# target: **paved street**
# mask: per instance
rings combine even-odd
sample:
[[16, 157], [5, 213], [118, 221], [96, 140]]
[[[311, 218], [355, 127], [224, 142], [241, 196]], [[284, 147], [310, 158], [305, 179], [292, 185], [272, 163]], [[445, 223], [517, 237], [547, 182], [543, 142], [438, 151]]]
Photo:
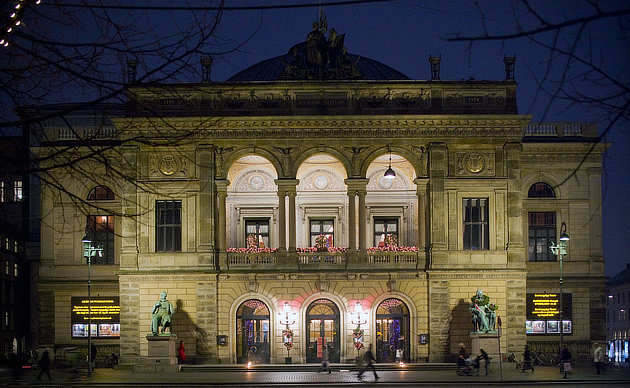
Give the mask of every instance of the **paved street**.
[[333, 374], [318, 373], [311, 371], [292, 370], [271, 372], [267, 371], [232, 371], [226, 370], [211, 372], [186, 372], [158, 375], [147, 373], [135, 373], [126, 370], [98, 369], [89, 378], [83, 374], [74, 374], [61, 370], [52, 370], [53, 380], [50, 384], [45, 376], [43, 381], [37, 381], [37, 371], [25, 370], [20, 379], [11, 379], [9, 373], [2, 373], [3, 377], [0, 381], [4, 386], [14, 386], [77, 387], [81, 386], [98, 387], [120, 387], [133, 386], [156, 387], [176, 387], [201, 386], [226, 387], [255, 386], [259, 387], [276, 386], [293, 387], [303, 385], [337, 387], [352, 385], [385, 387], [392, 386], [428, 386], [443, 385], [456, 387], [509, 386], [513, 387], [526, 386], [548, 387], [561, 385], [570, 386], [584, 385], [591, 387], [630, 386], [630, 368], [613, 368], [606, 371], [604, 375], [597, 376], [590, 365], [577, 366], [568, 379], [562, 379], [558, 369], [554, 367], [537, 367], [535, 373], [521, 373], [514, 368], [514, 364], [504, 364], [503, 381], [497, 369], [493, 370], [490, 376], [457, 376], [454, 370], [378, 370], [380, 379], [376, 382], [371, 373], [366, 373], [362, 381], [356, 377], [356, 372], [334, 366]]

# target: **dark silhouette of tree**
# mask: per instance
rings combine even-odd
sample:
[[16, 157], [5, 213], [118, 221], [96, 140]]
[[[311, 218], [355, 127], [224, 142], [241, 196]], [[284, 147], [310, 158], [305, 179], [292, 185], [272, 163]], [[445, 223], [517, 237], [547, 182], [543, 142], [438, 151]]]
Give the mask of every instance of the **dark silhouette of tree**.
[[[610, 65], [610, 55], [630, 59], [628, 52], [606, 52], [607, 42], [597, 38], [597, 34], [600, 29], [614, 30], [619, 40], [628, 40], [630, 36], [630, 8], [627, 3], [590, 0], [572, 4], [572, 8], [563, 12], [556, 12], [552, 3], [533, 3], [527, 0], [520, 0], [513, 3], [513, 22], [488, 18], [488, 10], [483, 3], [478, 4], [482, 33], [456, 33], [446, 39], [451, 42], [468, 42], [470, 50], [475, 43], [493, 41], [505, 43], [513, 40], [526, 39], [543, 49], [547, 56], [540, 60], [545, 62], [545, 72], [537, 79], [538, 89], [532, 104], [541, 98], [546, 102], [545, 109], [540, 120], [544, 120], [553, 106], [560, 103], [565, 108], [580, 107], [599, 112], [601, 117], [602, 129], [597, 141], [604, 139], [611, 129], [618, 127], [630, 119], [630, 79], [625, 74], [624, 68], [617, 68]], [[573, 177], [596, 146], [594, 143], [582, 161], [562, 183]]]

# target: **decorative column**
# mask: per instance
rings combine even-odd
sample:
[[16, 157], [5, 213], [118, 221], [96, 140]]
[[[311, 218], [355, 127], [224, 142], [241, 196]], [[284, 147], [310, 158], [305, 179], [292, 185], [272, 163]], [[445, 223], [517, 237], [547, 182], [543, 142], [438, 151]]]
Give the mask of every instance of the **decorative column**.
[[277, 247], [281, 250], [286, 250], [286, 223], [285, 200], [285, 194], [284, 190], [280, 190], [278, 187], [278, 198], [279, 202], [278, 211], [278, 230], [279, 236], [278, 234], [279, 247]]
[[[296, 249], [296, 205], [295, 201], [296, 193], [295, 191], [288, 191], [289, 201], [289, 251], [294, 252]], [[295, 187], [292, 189], [295, 190]]]
[[349, 202], [348, 215], [348, 249], [352, 250], [356, 249], [356, 243], [355, 238], [356, 234], [356, 230], [355, 211], [356, 211], [355, 200], [356, 193], [349, 188], [347, 193]]
[[366, 247], [366, 208], [365, 204], [366, 190], [358, 190], [359, 204], [359, 220], [358, 224], [359, 234], [359, 251], [365, 251]]
[[366, 250], [366, 208], [365, 204], [366, 188], [368, 180], [363, 178], [351, 178], [344, 180], [348, 188], [349, 206], [349, 215], [348, 219], [349, 231], [349, 249], [356, 249], [356, 233], [357, 223], [355, 219], [355, 196], [359, 195], [359, 218], [358, 222], [359, 238], [359, 250]]
[[215, 183], [218, 199], [218, 216], [217, 239], [217, 248], [219, 252], [225, 252], [226, 248], [226, 206], [227, 188], [230, 183], [227, 179], [216, 179]]
[[289, 197], [289, 206], [288, 210], [289, 220], [289, 232], [288, 251], [296, 251], [296, 208], [295, 204], [296, 191], [296, 187], [299, 183], [299, 180], [295, 179], [278, 179], [274, 181], [277, 184], [278, 188], [280, 202], [279, 207], [279, 216], [280, 220], [279, 225], [280, 233], [279, 237], [280, 247], [282, 248], [286, 247], [286, 213], [284, 199], [285, 195]]
[[426, 236], [426, 223], [427, 219], [426, 210], [426, 201], [427, 195], [426, 195], [428, 183], [428, 179], [424, 178], [418, 178], [413, 181], [417, 186], [418, 209], [417, 220], [417, 241], [418, 247], [421, 251], [425, 250], [427, 245]]

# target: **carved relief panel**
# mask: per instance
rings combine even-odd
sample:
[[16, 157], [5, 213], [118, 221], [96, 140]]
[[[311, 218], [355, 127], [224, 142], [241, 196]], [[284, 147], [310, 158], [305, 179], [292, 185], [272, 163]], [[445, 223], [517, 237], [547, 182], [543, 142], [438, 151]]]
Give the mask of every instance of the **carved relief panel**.
[[191, 164], [190, 158], [175, 152], [165, 152], [163, 153], [151, 153], [149, 156], [149, 176], [152, 178], [184, 178], [191, 177], [194, 173]]
[[495, 151], [467, 151], [465, 152], [455, 152], [451, 160], [454, 161], [454, 165], [451, 165], [451, 174], [457, 176], [495, 176]]

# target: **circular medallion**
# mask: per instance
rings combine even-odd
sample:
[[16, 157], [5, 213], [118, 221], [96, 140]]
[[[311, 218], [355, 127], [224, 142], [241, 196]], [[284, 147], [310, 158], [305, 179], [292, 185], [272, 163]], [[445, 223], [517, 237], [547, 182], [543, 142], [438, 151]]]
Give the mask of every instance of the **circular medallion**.
[[320, 175], [316, 177], [314, 181], [314, 186], [318, 189], [322, 190], [326, 188], [327, 187], [329, 182], [327, 177], [323, 175]]
[[464, 163], [466, 170], [472, 173], [478, 173], [482, 171], [485, 167], [485, 160], [483, 155], [476, 153], [470, 153], [465, 156]]
[[385, 176], [381, 176], [378, 180], [378, 184], [381, 189], [390, 189], [393, 185], [393, 183], [394, 179], [383, 177]]
[[161, 158], [159, 164], [159, 169], [162, 174], [169, 176], [175, 174], [179, 167], [178, 162], [173, 155], [166, 155]]
[[259, 175], [253, 175], [249, 180], [249, 184], [251, 188], [255, 190], [259, 190], [263, 188], [264, 184], [264, 178]]

